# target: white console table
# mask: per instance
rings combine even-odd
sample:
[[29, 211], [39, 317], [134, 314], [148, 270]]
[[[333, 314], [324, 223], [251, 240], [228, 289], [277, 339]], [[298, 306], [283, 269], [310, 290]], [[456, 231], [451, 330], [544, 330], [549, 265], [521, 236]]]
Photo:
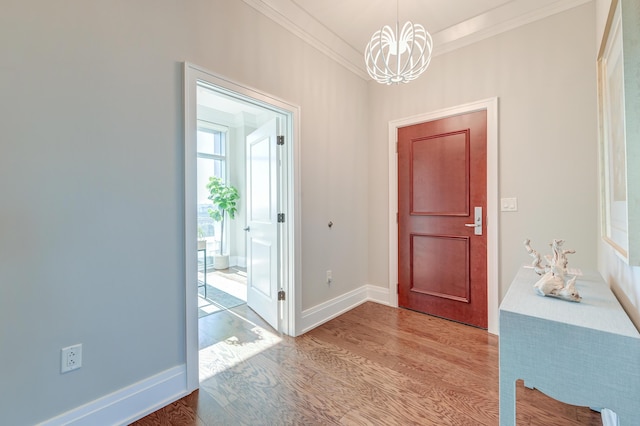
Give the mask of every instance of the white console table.
[[540, 277], [531, 269], [523, 267], [519, 271], [500, 306], [500, 426], [515, 426], [515, 381], [522, 378], [527, 386], [535, 388], [555, 399], [573, 405], [608, 408], [617, 413], [621, 426], [640, 424], [640, 335], [609, 288], [597, 272], [585, 272], [576, 280], [576, 287], [583, 299], [578, 303], [535, 295], [533, 285]]

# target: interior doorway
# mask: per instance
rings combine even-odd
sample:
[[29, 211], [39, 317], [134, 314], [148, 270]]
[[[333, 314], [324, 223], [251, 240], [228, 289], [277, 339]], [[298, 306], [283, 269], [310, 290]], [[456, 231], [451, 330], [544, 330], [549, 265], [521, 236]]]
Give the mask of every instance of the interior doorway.
[[[245, 166], [243, 159], [242, 135], [248, 125], [243, 114], [236, 114], [235, 110], [251, 114], [250, 108], [218, 96], [211, 88], [199, 83], [196, 94], [197, 110], [196, 155], [197, 230], [198, 272], [198, 313], [199, 323], [204, 317], [247, 303], [245, 246], [242, 233], [238, 229], [244, 221], [246, 197], [243, 178]], [[204, 342], [200, 339], [201, 349]]]
[[197, 84], [196, 101], [197, 139], [196, 143], [197, 195], [199, 318], [246, 303], [274, 329], [280, 331], [278, 298], [280, 269], [278, 215], [283, 212], [287, 194], [278, 191], [278, 182], [283, 179], [280, 156], [284, 145], [278, 145], [277, 138], [283, 133], [286, 114], [257, 104], [239, 95], [222, 92], [208, 82], [200, 80]]
[[274, 333], [294, 334], [295, 300], [294, 290], [295, 264], [294, 248], [295, 244], [295, 180], [293, 175], [294, 127], [298, 112], [296, 107], [234, 83], [189, 64], [185, 64], [185, 260], [187, 335], [187, 376], [189, 390], [199, 386], [199, 360], [202, 356], [202, 345], [212, 345], [211, 336], [220, 335], [219, 330], [202, 330], [210, 326], [217, 327], [226, 322], [212, 318], [223, 311], [253, 324], [260, 323]]

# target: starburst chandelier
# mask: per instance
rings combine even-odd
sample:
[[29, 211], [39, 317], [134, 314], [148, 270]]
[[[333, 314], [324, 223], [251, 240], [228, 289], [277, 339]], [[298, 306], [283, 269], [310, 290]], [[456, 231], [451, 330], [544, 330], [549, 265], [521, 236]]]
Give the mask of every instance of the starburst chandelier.
[[396, 2], [396, 21], [395, 32], [387, 25], [374, 33], [366, 47], [364, 55], [368, 73], [375, 81], [388, 85], [392, 84], [407, 83], [415, 79], [426, 70], [430, 62], [433, 44], [431, 36], [422, 25], [416, 24], [408, 21], [400, 28], [398, 17], [398, 2]]

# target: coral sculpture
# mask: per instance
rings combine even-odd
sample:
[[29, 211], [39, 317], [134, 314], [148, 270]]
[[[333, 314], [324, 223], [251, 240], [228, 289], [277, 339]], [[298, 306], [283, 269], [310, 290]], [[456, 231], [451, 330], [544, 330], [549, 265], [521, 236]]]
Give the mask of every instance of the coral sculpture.
[[532, 266], [537, 274], [542, 276], [534, 285], [535, 292], [542, 296], [550, 296], [574, 302], [580, 302], [581, 298], [575, 286], [576, 276], [570, 276], [567, 272], [567, 266], [568, 262], [567, 255], [575, 253], [575, 250], [566, 250], [561, 248], [565, 240], [554, 239], [550, 245], [552, 248], [552, 255], [544, 258], [546, 264], [542, 265], [543, 260], [540, 254], [530, 246], [530, 239], [524, 241], [525, 247], [530, 256], [534, 258]]

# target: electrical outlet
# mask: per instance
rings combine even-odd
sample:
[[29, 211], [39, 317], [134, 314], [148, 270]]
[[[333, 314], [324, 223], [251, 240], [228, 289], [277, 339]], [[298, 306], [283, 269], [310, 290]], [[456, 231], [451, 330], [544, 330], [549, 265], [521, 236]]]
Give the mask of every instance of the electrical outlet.
[[69, 371], [76, 370], [82, 366], [82, 344], [78, 344], [72, 346], [66, 347], [61, 349], [61, 373], [65, 373]]
[[327, 285], [331, 285], [332, 281], [332, 272], [331, 270], [327, 270], [326, 273], [326, 283]]

